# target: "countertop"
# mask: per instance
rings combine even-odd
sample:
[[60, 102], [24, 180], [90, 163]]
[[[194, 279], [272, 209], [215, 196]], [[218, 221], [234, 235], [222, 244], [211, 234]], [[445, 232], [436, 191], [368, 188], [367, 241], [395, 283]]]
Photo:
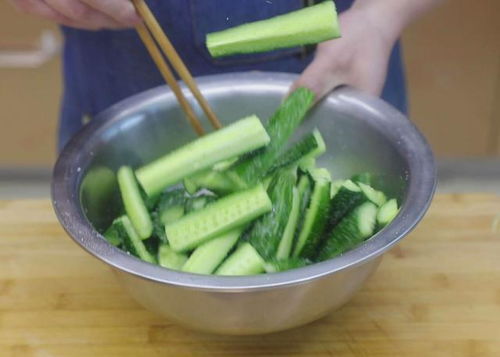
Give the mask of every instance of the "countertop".
[[367, 284], [347, 305], [323, 319], [304, 327], [271, 335], [248, 337], [231, 337], [205, 334], [188, 330], [155, 316], [138, 305], [119, 286], [109, 268], [90, 256], [68, 238], [56, 219], [49, 201], [0, 201], [0, 356], [72, 357], [87, 356], [245, 356], [475, 356], [500, 356], [500, 218], [500, 197], [492, 195], [438, 195], [429, 212], [417, 229], [386, 255], [379, 269]]

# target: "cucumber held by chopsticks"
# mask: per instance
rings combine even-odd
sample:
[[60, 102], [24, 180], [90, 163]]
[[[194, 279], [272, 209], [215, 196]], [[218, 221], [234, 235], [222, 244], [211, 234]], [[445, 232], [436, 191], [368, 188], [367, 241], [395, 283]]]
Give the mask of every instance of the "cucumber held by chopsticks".
[[328, 0], [321, 3], [279, 16], [264, 20], [245, 24], [207, 35], [206, 44], [210, 54], [214, 57], [219, 57], [237, 54], [255, 53], [284, 48], [296, 47], [302, 45], [313, 44], [340, 37], [339, 25], [335, 5], [333, 1]]

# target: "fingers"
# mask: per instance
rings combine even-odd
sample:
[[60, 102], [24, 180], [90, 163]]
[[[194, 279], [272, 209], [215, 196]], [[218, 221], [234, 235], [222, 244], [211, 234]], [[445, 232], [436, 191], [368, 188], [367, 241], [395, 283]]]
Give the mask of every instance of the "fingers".
[[134, 7], [131, 1], [127, 0], [82, 0], [83, 3], [113, 19], [124, 26], [128, 26], [129, 27], [137, 25], [141, 20]]
[[110, 28], [114, 29], [124, 27], [124, 25], [119, 23], [112, 18], [95, 10], [79, 0], [44, 0], [46, 4], [54, 10], [68, 18], [76, 24], [76, 27], [93, 30], [96, 30], [104, 28]]
[[331, 91], [344, 83], [343, 74], [331, 69], [329, 64], [321, 60], [315, 59], [305, 70], [293, 85], [292, 84], [291, 90], [301, 87], [306, 87], [313, 91], [316, 95], [315, 101], [318, 102]]
[[62, 14], [56, 11], [50, 7], [41, 0], [17, 0], [15, 1], [11, 1], [15, 8], [21, 12], [26, 14], [39, 16], [49, 20], [63, 25], [70, 26], [76, 25], [73, 22]]

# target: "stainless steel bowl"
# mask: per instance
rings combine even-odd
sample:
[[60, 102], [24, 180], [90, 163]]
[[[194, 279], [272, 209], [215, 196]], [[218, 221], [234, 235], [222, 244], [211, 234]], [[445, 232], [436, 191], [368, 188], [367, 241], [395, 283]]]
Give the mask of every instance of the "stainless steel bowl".
[[[101, 114], [89, 124], [64, 148], [54, 169], [52, 191], [54, 208], [61, 223], [73, 240], [97, 258], [111, 267], [130, 294], [145, 307], [171, 320], [192, 328], [224, 334], [259, 334], [282, 330], [302, 325], [322, 317], [347, 302], [377, 268], [383, 254], [414, 228], [427, 210], [435, 189], [435, 170], [433, 156], [424, 138], [413, 124], [397, 111], [381, 100], [348, 88], [338, 89], [317, 106], [299, 130], [299, 136], [318, 126], [327, 142], [328, 150], [318, 163], [330, 169], [335, 178], [344, 178], [361, 171], [371, 171], [383, 175], [388, 190], [404, 202], [400, 213], [393, 223], [361, 246], [335, 259], [287, 272], [246, 277], [221, 277], [197, 275], [168, 270], [139, 260], [108, 244], [99, 232], [115, 217], [120, 204], [114, 172], [121, 164], [142, 165], [195, 138], [194, 133], [182, 115], [172, 92], [167, 87], [160, 87], [127, 99]], [[224, 124], [254, 113], [265, 119], [276, 109], [295, 77], [288, 74], [250, 72], [203, 77], [197, 82]]]

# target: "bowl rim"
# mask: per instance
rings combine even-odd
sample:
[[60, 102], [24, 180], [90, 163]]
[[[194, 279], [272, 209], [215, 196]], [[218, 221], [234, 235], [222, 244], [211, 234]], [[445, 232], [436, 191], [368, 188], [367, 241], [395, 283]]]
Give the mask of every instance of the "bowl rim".
[[[246, 290], [265, 289], [300, 284], [332, 274], [341, 270], [353, 268], [381, 255], [415, 228], [428, 210], [436, 188], [436, 170], [434, 156], [425, 138], [414, 124], [400, 112], [379, 98], [361, 92], [349, 87], [341, 87], [330, 94], [323, 101], [339, 101], [355, 107], [360, 114], [369, 114], [396, 132], [406, 133], [398, 137], [398, 144], [410, 152], [412, 160], [407, 160], [408, 168], [412, 174], [409, 179], [407, 197], [398, 215], [393, 222], [360, 246], [338, 257], [298, 269], [277, 273], [248, 276], [227, 277], [223, 276], [200, 275], [171, 270], [142, 261], [109, 244], [92, 226], [84, 214], [78, 193], [83, 174], [80, 163], [86, 159], [80, 153], [95, 133], [116, 122], [115, 117], [126, 118], [128, 113], [132, 113], [135, 107], [160, 96], [174, 96], [168, 86], [160, 86], [132, 96], [114, 105], [101, 113], [75, 135], [62, 150], [54, 167], [51, 189], [53, 207], [62, 226], [73, 240], [95, 257], [113, 268], [151, 281], [200, 290], [235, 292]], [[204, 76], [196, 78], [200, 89], [207, 93], [218, 90], [220, 83], [236, 83], [240, 86], [266, 84], [266, 86], [275, 86], [285, 94], [297, 75], [287, 73], [251, 71]]]

